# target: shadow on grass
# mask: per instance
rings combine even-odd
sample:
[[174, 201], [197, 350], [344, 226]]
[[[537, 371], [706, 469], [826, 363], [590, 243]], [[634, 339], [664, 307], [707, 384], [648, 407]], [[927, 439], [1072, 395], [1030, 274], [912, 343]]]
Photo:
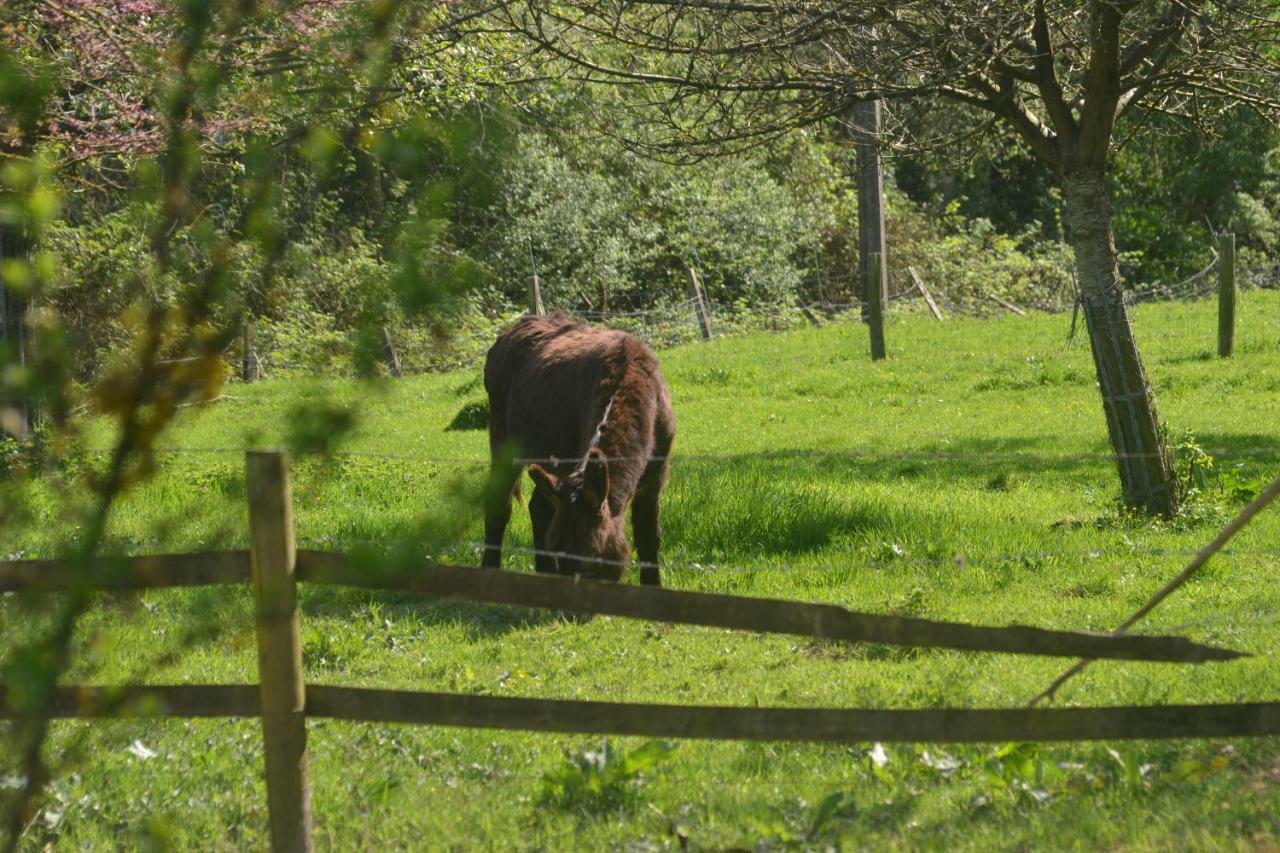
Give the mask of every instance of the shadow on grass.
[[[994, 490], [1012, 474], [1051, 474], [1114, 486], [1114, 462], [1104, 444], [1084, 453], [1045, 452], [1037, 439], [972, 439], [925, 446], [903, 454], [838, 453], [795, 449], [711, 457], [675, 457], [675, 481], [664, 497], [664, 561], [673, 553], [700, 561], [741, 559], [745, 555], [782, 558], [820, 552], [843, 539], [898, 541], [905, 531], [932, 530], [949, 510], [945, 487], [965, 481]], [[407, 595], [305, 586], [301, 602], [307, 616], [334, 616], [359, 621], [376, 605], [389, 619], [438, 626], [456, 625], [471, 640], [499, 637], [556, 622], [563, 617], [551, 611], [456, 602]], [[1255, 432], [1207, 432], [1197, 436], [1204, 448], [1226, 451], [1223, 463], [1238, 457], [1250, 469], [1272, 469], [1280, 459], [1278, 436]], [[910, 511], [882, 496], [870, 496], [854, 487], [861, 483], [895, 483], [906, 479], [939, 489], [938, 511]], [[236, 530], [189, 529], [198, 514], [170, 515], [163, 536], [200, 541], [204, 548], [238, 539]], [[206, 485], [214, 494], [232, 495], [241, 483], [219, 470]], [[376, 530], [347, 529], [351, 541], [372, 540], [394, 544], [380, 525]], [[208, 601], [193, 596], [183, 607], [194, 622], [207, 610]], [[335, 550], [353, 550], [337, 540], [325, 547]], [[139, 550], [160, 553], [152, 540]], [[449, 535], [474, 536], [474, 530], [458, 530]]]
[[461, 431], [484, 430], [488, 429], [489, 423], [489, 409], [487, 401], [475, 401], [466, 404], [461, 408], [450, 423], [445, 427], [445, 431]]
[[340, 617], [346, 622], [370, 621], [371, 625], [380, 619], [392, 624], [401, 623], [433, 628], [454, 626], [460, 630], [469, 642], [490, 639], [566, 620], [564, 616], [550, 610], [457, 601], [393, 592], [380, 592], [338, 587], [304, 587], [299, 601], [305, 623], [307, 617]]
[[1261, 465], [1273, 466], [1275, 462], [1280, 461], [1280, 431], [1274, 434], [1258, 433], [1236, 433], [1210, 431], [1195, 433], [1196, 443], [1212, 454], [1221, 455], [1224, 460], [1247, 461]]
[[893, 452], [787, 449], [723, 456], [673, 455], [673, 474], [684, 482], [741, 481], [735, 489], [750, 489], [759, 499], [767, 501], [790, 483], [823, 481], [828, 484], [891, 483], [905, 480], [941, 484], [958, 483], [967, 480], [984, 484], [1001, 475], [1055, 474], [1093, 480], [1114, 476], [1115, 461], [1108, 446], [1101, 443], [1077, 451], [1045, 450], [1041, 440], [1030, 437], [1018, 439], [969, 438]]

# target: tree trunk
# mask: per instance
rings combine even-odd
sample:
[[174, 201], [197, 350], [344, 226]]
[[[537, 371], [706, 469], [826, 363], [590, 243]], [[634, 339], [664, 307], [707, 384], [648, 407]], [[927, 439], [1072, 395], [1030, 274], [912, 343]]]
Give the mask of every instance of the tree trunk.
[[1116, 457], [1126, 506], [1151, 515], [1172, 515], [1179, 500], [1178, 486], [1153, 390], [1148, 383], [1127, 312], [1117, 264], [1108, 191], [1102, 169], [1065, 173], [1063, 183], [1069, 238], [1075, 254], [1083, 308], [1110, 438]]

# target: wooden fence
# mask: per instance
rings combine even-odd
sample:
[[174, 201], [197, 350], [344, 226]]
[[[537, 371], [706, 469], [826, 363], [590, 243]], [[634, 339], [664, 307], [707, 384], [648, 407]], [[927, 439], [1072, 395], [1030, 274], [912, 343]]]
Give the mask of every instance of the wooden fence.
[[[1280, 703], [1068, 708], [872, 710], [833, 708], [766, 708], [698, 706], [523, 698], [308, 685], [303, 680], [297, 583], [334, 584], [454, 599], [848, 641], [1023, 654], [1191, 663], [1232, 660], [1240, 653], [1175, 637], [1106, 635], [1018, 626], [992, 627], [854, 612], [839, 606], [682, 591], [435, 564], [395, 569], [361, 564], [344, 554], [295, 549], [287, 457], [277, 451], [250, 451], [246, 461], [251, 547], [246, 551], [98, 559], [84, 566], [45, 560], [0, 562], [0, 592], [53, 592], [77, 588], [112, 590], [252, 583], [255, 591], [259, 685], [71, 686], [58, 688], [47, 713], [58, 718], [171, 717], [258, 717], [262, 719], [271, 842], [274, 850], [310, 850], [312, 827], [305, 726], [306, 717], [530, 731], [692, 738], [837, 742], [882, 741], [963, 742], [1256, 736], [1280, 734]], [[0, 686], [0, 718], [13, 719], [20, 713]]]

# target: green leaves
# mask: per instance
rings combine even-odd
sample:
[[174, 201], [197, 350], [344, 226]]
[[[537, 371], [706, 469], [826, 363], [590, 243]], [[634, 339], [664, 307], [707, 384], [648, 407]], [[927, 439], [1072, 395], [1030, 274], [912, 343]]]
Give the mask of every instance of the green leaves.
[[631, 808], [639, 798], [639, 789], [644, 775], [668, 759], [676, 747], [668, 742], [652, 740], [629, 752], [623, 752], [606, 739], [596, 750], [585, 750], [570, 754], [564, 764], [544, 774], [541, 783], [540, 803], [587, 814], [595, 814]]
[[288, 429], [287, 444], [294, 452], [300, 454], [329, 454], [338, 447], [349, 432], [356, 426], [357, 420], [355, 412], [350, 406], [324, 399], [296, 404], [291, 410], [287, 421]]

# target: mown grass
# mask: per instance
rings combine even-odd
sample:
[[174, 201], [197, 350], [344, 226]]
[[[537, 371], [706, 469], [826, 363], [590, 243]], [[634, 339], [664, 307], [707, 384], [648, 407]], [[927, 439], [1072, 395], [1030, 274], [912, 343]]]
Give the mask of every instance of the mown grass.
[[[669, 586], [832, 602], [856, 608], [978, 622], [1109, 630], [1170, 577], [1241, 500], [1212, 498], [1181, 523], [1158, 525], [1123, 519], [1086, 343], [1067, 344], [1067, 317], [1043, 316], [989, 320], [894, 318], [888, 362], [869, 364], [865, 330], [855, 325], [726, 339], [661, 352], [679, 420], [676, 463], [664, 507]], [[324, 848], [724, 849], [822, 846], [963, 848], [1268, 847], [1280, 836], [1280, 740], [936, 748], [685, 742], [617, 797], [549, 797], [543, 779], [600, 739], [313, 721], [309, 727], [317, 833]], [[873, 707], [1017, 706], [1046, 685], [1067, 661], [831, 644], [608, 619], [565, 621], [537, 612], [326, 589], [303, 589], [303, 655], [311, 682], [518, 695], [713, 704]], [[356, 406], [357, 425], [334, 458], [302, 458], [295, 467], [296, 525], [302, 547], [348, 548], [408, 539], [450, 559], [473, 561], [481, 523], [468, 500], [485, 472], [485, 433], [447, 427], [483, 395], [472, 370], [378, 385], [306, 379], [229, 387], [227, 400], [186, 416], [156, 477], [133, 494], [112, 519], [113, 544], [134, 553], [245, 546], [243, 447], [287, 442], [299, 405]], [[254, 721], [144, 721], [56, 725], [56, 747], [69, 751], [48, 809], [27, 834], [26, 845], [239, 848], [266, 844], [259, 730]], [[1096, 664], [1062, 692], [1061, 703], [1090, 704], [1275, 700], [1280, 693], [1280, 662], [1273, 656], [1280, 615], [1280, 511], [1271, 511], [1145, 623], [1254, 653], [1252, 658], [1224, 665]], [[1142, 306], [1135, 321], [1163, 412], [1177, 436], [1186, 428], [1240, 482], [1280, 469], [1280, 293], [1245, 294], [1235, 359], [1215, 359], [1211, 304]], [[72, 682], [251, 682], [256, 673], [248, 590], [203, 590], [104, 597], [82, 625]], [[63, 546], [62, 509], [51, 476], [30, 497], [31, 520], [1, 551], [43, 555]], [[12, 643], [42, 621], [41, 603], [0, 598], [0, 642]], [[528, 522], [518, 513], [508, 541], [528, 546]], [[615, 739], [623, 754], [640, 742]]]

